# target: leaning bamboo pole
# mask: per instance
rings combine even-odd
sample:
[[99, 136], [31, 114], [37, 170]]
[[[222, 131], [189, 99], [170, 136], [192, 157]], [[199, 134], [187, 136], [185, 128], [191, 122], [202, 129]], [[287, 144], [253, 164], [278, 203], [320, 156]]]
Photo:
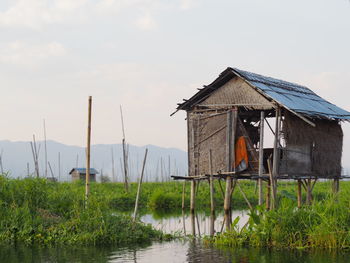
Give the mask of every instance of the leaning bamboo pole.
[[91, 118], [92, 100], [92, 96], [89, 96], [88, 103], [88, 119], [87, 138], [87, 142], [86, 161], [86, 182], [85, 192], [86, 206], [87, 204], [87, 203], [90, 191], [90, 182], [89, 184], [90, 178], [90, 155], [91, 137]]
[[136, 219], [138, 206], [139, 198], [141, 187], [141, 186], [143, 179], [145, 166], [147, 157], [148, 149], [146, 148], [143, 162], [141, 174], [138, 185], [137, 193], [136, 197], [134, 213], [133, 218], [134, 222]]

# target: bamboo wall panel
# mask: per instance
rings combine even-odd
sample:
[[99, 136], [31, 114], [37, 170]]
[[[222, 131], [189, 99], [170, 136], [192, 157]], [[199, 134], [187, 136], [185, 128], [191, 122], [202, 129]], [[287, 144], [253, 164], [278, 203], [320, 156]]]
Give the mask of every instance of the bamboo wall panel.
[[[265, 98], [241, 79], [236, 77], [229, 81], [224, 85], [211, 94], [207, 99], [200, 103], [202, 105], [225, 104], [245, 104], [250, 105], [255, 104], [246, 108], [251, 109], [270, 109], [273, 105]], [[258, 106], [263, 105], [265, 106]]]

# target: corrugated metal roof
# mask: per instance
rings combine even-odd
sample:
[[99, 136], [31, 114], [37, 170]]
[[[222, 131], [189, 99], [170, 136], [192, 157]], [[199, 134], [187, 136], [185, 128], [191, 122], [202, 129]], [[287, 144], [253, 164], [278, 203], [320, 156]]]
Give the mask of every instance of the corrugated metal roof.
[[314, 117], [323, 117], [331, 119], [350, 119], [350, 112], [344, 110], [320, 97], [307, 87], [293, 83], [280, 80], [233, 68], [232, 70], [249, 82], [252, 85], [280, 104], [295, 112]]
[[[86, 168], [74, 168], [70, 171], [69, 175], [70, 174], [75, 170], [79, 172], [81, 174], [86, 174]], [[97, 174], [98, 174], [98, 171], [96, 169], [92, 168], [90, 168], [90, 175]]]
[[276, 102], [287, 109], [312, 118], [320, 118], [344, 120], [350, 120], [350, 112], [344, 110], [320, 97], [307, 87], [293, 83], [249, 72], [235, 68], [228, 68], [221, 73], [219, 77], [203, 89], [198, 92], [188, 100], [178, 105], [177, 110], [187, 110], [198, 103], [212, 92], [220, 87], [235, 76], [239, 76], [246, 81], [256, 89], [264, 96]]

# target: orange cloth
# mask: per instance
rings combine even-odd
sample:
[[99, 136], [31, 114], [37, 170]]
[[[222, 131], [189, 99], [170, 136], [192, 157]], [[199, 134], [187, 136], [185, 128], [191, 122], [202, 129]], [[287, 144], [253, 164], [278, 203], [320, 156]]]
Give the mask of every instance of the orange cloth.
[[245, 160], [246, 165], [248, 168], [248, 155], [247, 151], [246, 142], [244, 136], [240, 136], [237, 141], [235, 145], [235, 162], [233, 165], [233, 166], [238, 167], [242, 160]]

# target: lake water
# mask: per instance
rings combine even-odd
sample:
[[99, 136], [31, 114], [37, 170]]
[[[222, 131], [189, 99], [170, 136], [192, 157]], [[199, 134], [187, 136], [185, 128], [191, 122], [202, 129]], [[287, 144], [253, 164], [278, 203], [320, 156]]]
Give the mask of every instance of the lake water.
[[[102, 247], [57, 247], [51, 248], [27, 247], [22, 245], [10, 246], [0, 246], [0, 262], [7, 262], [11, 263], [18, 262], [114, 262], [154, 263], [189, 262], [220, 262], [255, 263], [259, 262], [312, 263], [322, 263], [337, 262], [341, 263], [350, 262], [350, 253], [324, 250], [318, 251], [273, 250], [245, 248], [235, 249], [219, 249], [203, 244], [199, 238], [192, 240], [179, 240], [167, 242], [156, 242], [142, 246], [130, 248]], [[191, 234], [194, 228], [197, 235], [209, 234], [210, 217], [200, 212], [194, 219], [189, 215], [165, 216], [146, 214], [140, 218], [146, 223], [150, 223], [155, 227], [169, 233], [182, 233]], [[243, 211], [233, 211], [233, 219], [238, 215], [241, 219], [239, 225], [243, 226], [247, 220], [247, 214]], [[215, 222], [215, 229], [217, 232], [221, 230], [223, 222], [223, 217], [220, 213]]]

